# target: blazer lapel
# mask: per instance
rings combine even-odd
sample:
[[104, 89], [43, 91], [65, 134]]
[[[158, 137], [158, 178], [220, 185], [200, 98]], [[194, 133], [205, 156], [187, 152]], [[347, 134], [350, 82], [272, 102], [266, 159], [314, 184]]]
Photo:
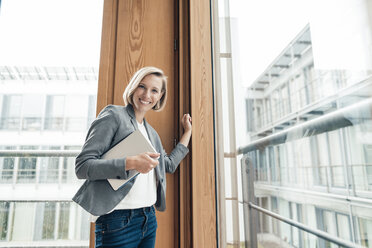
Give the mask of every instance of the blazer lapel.
[[137, 122], [135, 118], [135, 113], [132, 105], [130, 104], [129, 103], [126, 107], [126, 109], [128, 113], [131, 118], [131, 120], [130, 120], [136, 131], [138, 128]]
[[135, 118], [131, 118], [131, 122], [135, 129], [136, 131], [138, 129], [137, 120], [136, 122]]
[[[163, 151], [159, 151], [157, 147], [156, 147], [154, 142], [155, 140], [154, 133], [150, 131], [150, 128], [149, 130], [148, 125], [145, 119], [144, 120], [144, 124], [148, 135], [151, 143], [155, 149], [156, 151], [156, 152], [160, 153]], [[158, 184], [160, 177], [160, 173], [159, 166], [156, 166], [155, 168], [155, 172], [157, 180], [157, 184]]]
[[148, 125], [145, 119], [144, 120], [144, 124], [148, 135], [151, 143], [158, 153], [160, 153], [157, 149], [157, 147], [155, 147], [155, 143], [154, 142], [155, 138], [153, 133], [149, 130]]

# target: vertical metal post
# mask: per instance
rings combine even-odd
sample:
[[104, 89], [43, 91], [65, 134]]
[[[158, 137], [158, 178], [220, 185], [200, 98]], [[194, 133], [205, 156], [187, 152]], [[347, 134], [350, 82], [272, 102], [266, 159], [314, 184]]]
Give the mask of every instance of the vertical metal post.
[[257, 248], [257, 240], [258, 218], [258, 212], [255, 210], [249, 207], [249, 202], [256, 204], [256, 201], [254, 195], [254, 171], [253, 164], [248, 156], [245, 154], [241, 160], [242, 187], [243, 199], [244, 222], [245, 244], [246, 248], [250, 247], [251, 248]]

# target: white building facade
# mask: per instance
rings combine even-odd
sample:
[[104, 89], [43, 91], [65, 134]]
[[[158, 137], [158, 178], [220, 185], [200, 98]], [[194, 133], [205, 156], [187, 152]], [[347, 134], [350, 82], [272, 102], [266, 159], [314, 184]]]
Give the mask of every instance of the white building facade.
[[72, 150], [76, 151], [80, 149], [84, 141], [87, 130], [95, 117], [98, 74], [98, 69], [91, 67], [30, 67], [4, 66], [0, 69], [0, 150], [6, 151], [31, 150], [36, 154], [29, 156], [8, 156], [4, 155], [0, 157], [0, 247], [87, 247], [89, 238], [89, 215], [70, 199], [83, 182], [76, 179], [74, 168], [74, 156], [47, 156], [44, 151]]

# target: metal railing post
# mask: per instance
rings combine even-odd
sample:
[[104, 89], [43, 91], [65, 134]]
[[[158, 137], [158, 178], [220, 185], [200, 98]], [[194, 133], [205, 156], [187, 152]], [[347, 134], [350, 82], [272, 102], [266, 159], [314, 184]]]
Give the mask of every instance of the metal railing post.
[[256, 204], [256, 200], [254, 196], [254, 171], [253, 164], [250, 159], [246, 154], [241, 160], [242, 187], [243, 199], [244, 224], [245, 242], [245, 247], [256, 248], [258, 247], [257, 242], [258, 218], [258, 212], [251, 208], [249, 204], [251, 202]]

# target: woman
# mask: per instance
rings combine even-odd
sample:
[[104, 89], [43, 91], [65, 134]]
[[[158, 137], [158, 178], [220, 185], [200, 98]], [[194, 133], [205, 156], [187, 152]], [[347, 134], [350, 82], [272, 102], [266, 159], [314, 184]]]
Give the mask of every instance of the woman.
[[[99, 217], [96, 221], [96, 247], [154, 247], [157, 227], [154, 204], [159, 211], [165, 211], [165, 203], [166, 181], [165, 172], [172, 173], [177, 169], [178, 165], [188, 152], [188, 145], [191, 135], [192, 127], [190, 114], [185, 114], [182, 118], [181, 123], [184, 129], [184, 133], [179, 142], [168, 157], [162, 146], [160, 138], [155, 130], [145, 120], [146, 113], [150, 110], [159, 111], [163, 109], [167, 98], [167, 80], [162, 70], [154, 67], [145, 67], [136, 72], [124, 92], [123, 97], [125, 106], [110, 105], [104, 108], [90, 127], [82, 151], [76, 159], [76, 174], [79, 179], [87, 179], [72, 199], [90, 213]], [[100, 159], [103, 154], [138, 128], [149, 140], [157, 152], [153, 153], [149, 152], [117, 159], [104, 160]], [[112, 188], [106, 179], [127, 179], [129, 170], [134, 170], [141, 172], [136, 178], [130, 181], [116, 191]]]

